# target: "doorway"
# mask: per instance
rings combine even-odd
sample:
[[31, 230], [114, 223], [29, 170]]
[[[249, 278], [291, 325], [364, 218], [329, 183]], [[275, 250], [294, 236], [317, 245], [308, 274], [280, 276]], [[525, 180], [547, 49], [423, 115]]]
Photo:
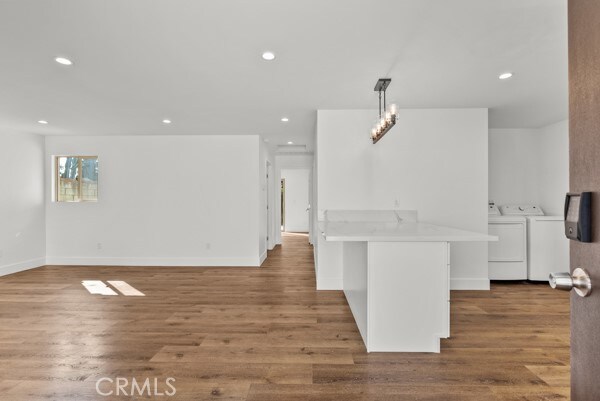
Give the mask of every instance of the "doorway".
[[266, 170], [264, 187], [266, 192], [266, 233], [265, 231], [266, 248], [269, 250], [273, 249], [273, 235], [274, 231], [273, 226], [273, 211], [274, 209], [272, 205], [273, 201], [271, 197], [274, 192], [273, 188], [272, 173], [272, 165], [268, 160], [266, 163]]
[[309, 233], [309, 202], [310, 169], [281, 169], [281, 228], [282, 232], [300, 233]]
[[281, 202], [281, 215], [280, 228], [283, 233], [285, 230], [285, 179], [281, 179], [281, 188], [280, 192]]

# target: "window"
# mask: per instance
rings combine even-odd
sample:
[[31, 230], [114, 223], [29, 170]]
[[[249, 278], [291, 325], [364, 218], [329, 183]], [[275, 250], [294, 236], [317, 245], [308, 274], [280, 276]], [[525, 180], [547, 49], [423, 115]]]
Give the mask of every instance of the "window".
[[98, 160], [97, 156], [56, 156], [56, 187], [55, 200], [59, 202], [72, 202], [97, 201], [98, 189]]

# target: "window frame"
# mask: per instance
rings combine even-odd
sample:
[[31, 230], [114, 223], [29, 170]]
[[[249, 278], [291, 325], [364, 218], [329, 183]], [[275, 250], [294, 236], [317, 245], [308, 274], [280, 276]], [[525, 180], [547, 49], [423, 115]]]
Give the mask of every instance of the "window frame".
[[[87, 200], [81, 199], [81, 187], [83, 180], [82, 159], [96, 159], [98, 162], [99, 156], [67, 155], [54, 155], [54, 178], [55, 182], [54, 189], [54, 201], [58, 203], [85, 203], [92, 202], [90, 203], [98, 202], [98, 192], [95, 200]], [[79, 200], [59, 200], [60, 180], [60, 172], [59, 159], [62, 158], [78, 158], [78, 172], [80, 179], [77, 188], [77, 192]], [[99, 187], [99, 178], [97, 186]]]

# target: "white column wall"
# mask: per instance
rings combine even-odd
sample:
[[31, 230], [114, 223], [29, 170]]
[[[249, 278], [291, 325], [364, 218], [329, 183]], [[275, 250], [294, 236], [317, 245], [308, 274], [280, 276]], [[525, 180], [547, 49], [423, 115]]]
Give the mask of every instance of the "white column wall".
[[45, 261], [45, 218], [44, 195], [44, 138], [38, 135], [5, 133], [0, 135], [0, 168], [2, 172], [0, 180], [0, 276], [44, 265]]
[[[412, 109], [401, 110], [398, 124], [376, 145], [371, 144], [369, 134], [376, 111], [370, 110], [322, 110], [318, 111], [317, 136], [317, 198], [319, 216], [327, 209], [396, 209], [419, 210], [419, 220], [483, 233], [487, 232], [488, 164], [488, 132], [487, 109]], [[451, 273], [452, 287], [456, 289], [489, 289], [486, 243], [452, 244]], [[326, 243], [319, 237], [317, 260], [317, 286], [322, 289], [342, 289], [341, 247], [335, 243]]]

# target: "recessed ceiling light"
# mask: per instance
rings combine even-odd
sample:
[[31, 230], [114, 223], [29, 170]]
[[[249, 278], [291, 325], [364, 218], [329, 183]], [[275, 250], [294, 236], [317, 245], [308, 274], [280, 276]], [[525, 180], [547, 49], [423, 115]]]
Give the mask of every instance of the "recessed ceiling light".
[[290, 118], [285, 117], [281, 118], [281, 121], [283, 122], [287, 122], [290, 120], [288, 119]]
[[497, 77], [501, 80], [503, 80], [511, 78], [514, 75], [510, 72], [505, 72], [507, 73], [503, 73]]
[[271, 61], [275, 59], [275, 54], [273, 52], [267, 51], [262, 54], [262, 58], [267, 61]]
[[74, 63], [70, 60], [66, 58], [62, 57], [56, 57], [55, 60], [58, 63], [64, 65], [68, 65], [68, 66], [73, 64]]
[[161, 121], [165, 124], [171, 124], [172, 121], [168, 119], [164, 119]]
[[295, 143], [291, 141], [288, 141], [287, 143], [288, 145], [292, 145]]
[[48, 124], [48, 121], [44, 120], [38, 120], [38, 123], [41, 124]]

